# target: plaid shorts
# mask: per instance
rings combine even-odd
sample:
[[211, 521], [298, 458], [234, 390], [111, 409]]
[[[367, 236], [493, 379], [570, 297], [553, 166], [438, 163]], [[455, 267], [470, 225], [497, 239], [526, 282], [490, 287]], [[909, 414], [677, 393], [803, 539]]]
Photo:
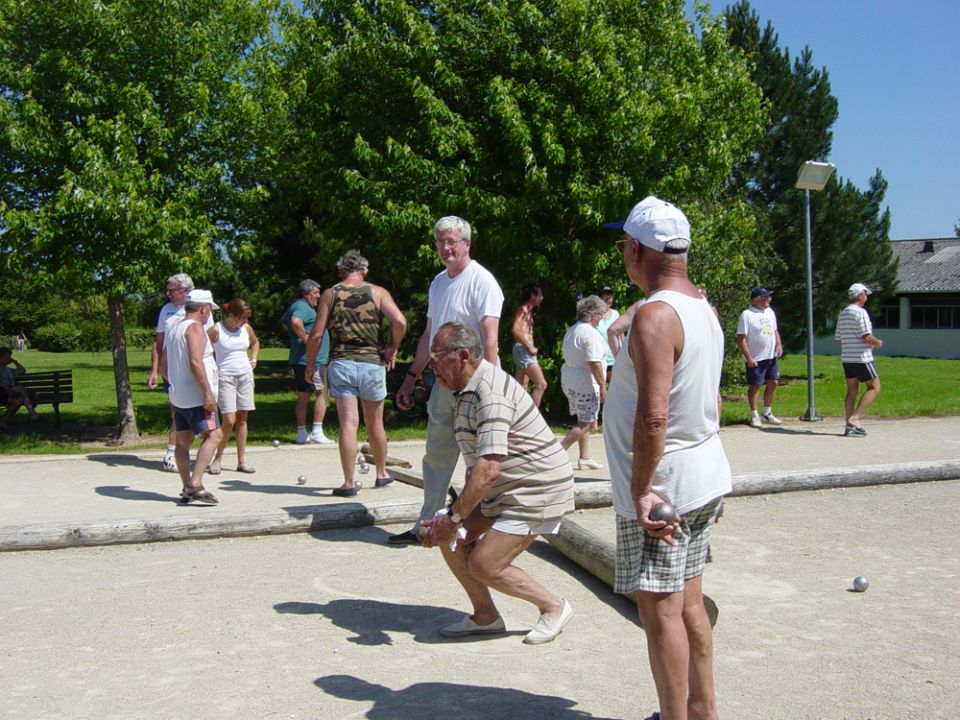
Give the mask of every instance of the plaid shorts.
[[614, 592], [624, 594], [638, 590], [659, 593], [682, 592], [685, 582], [702, 574], [705, 566], [711, 530], [722, 505], [722, 496], [683, 515], [680, 526], [672, 535], [677, 544], [672, 546], [663, 540], [647, 534], [635, 519], [616, 515], [617, 541], [616, 573]]

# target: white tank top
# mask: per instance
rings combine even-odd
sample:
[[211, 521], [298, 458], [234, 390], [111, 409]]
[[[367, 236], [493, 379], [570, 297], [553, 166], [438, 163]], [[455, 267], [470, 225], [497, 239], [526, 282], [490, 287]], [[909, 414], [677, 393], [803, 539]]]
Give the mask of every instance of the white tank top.
[[[165, 340], [165, 345], [167, 356], [167, 378], [170, 385], [169, 398], [172, 405], [183, 409], [203, 406], [203, 393], [190, 370], [189, 357], [185, 335], [187, 328], [193, 324], [198, 324], [196, 320], [184, 320], [168, 330]], [[203, 357], [203, 362], [208, 382], [216, 399], [218, 391], [218, 372], [210, 341], [204, 332], [206, 342]]]
[[[723, 334], [715, 315], [706, 300], [687, 296], [674, 291], [660, 291], [645, 302], [664, 302], [675, 310], [683, 328], [684, 343], [682, 351], [675, 365], [670, 393], [668, 421], [664, 452], [657, 469], [652, 489], [675, 505], [679, 514], [683, 514], [729, 492], [731, 488], [730, 467], [719, 438], [719, 421], [717, 398], [723, 361]], [[603, 423], [606, 454], [611, 470], [614, 505], [617, 514], [635, 519], [636, 513], [631, 493], [633, 433], [637, 396], [635, 366], [629, 352], [629, 342], [624, 342], [617, 356], [604, 408]]]
[[218, 338], [213, 347], [220, 376], [238, 376], [250, 374], [253, 370], [247, 354], [250, 344], [250, 337], [245, 324], [233, 331], [228, 330], [222, 322], [218, 322], [216, 326], [218, 333]]

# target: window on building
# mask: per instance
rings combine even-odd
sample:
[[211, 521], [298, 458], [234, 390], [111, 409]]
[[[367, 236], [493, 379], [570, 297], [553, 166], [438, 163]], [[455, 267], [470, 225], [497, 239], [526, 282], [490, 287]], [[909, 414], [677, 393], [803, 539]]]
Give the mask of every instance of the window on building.
[[960, 296], [936, 296], [934, 297], [916, 297], [910, 299], [910, 328], [915, 329], [960, 329]]
[[876, 312], [873, 323], [876, 328], [885, 329], [900, 329], [900, 305], [899, 300], [890, 300], [882, 303]]

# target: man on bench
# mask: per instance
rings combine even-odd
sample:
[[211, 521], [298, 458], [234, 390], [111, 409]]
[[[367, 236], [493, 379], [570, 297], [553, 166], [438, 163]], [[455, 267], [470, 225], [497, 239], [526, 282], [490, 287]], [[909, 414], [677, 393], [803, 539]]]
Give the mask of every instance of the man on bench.
[[36, 421], [41, 418], [37, 413], [26, 389], [16, 383], [19, 375], [24, 374], [26, 370], [13, 356], [12, 350], [8, 347], [0, 347], [0, 402], [7, 404], [7, 410], [0, 422], [0, 433], [13, 433], [10, 423], [17, 410], [22, 406], [26, 407], [31, 421]]

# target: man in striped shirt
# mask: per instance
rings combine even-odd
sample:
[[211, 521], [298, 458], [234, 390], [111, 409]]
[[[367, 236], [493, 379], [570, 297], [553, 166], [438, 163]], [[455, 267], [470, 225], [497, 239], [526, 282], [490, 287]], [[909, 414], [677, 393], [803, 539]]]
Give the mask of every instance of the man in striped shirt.
[[511, 376], [484, 358], [481, 338], [471, 327], [453, 321], [440, 326], [430, 346], [430, 364], [439, 383], [455, 394], [454, 425], [456, 440], [468, 468], [462, 492], [453, 504], [422, 524], [429, 529], [422, 542], [425, 547], [440, 546], [446, 562], [473, 604], [473, 614], [440, 630], [447, 637], [504, 633], [506, 626], [493, 601], [490, 588], [535, 604], [541, 613], [537, 623], [524, 639], [526, 644], [540, 644], [554, 640], [572, 615], [571, 603], [545, 589], [512, 562], [541, 534], [557, 534], [563, 515], [574, 510], [573, 471], [568, 457], [531, 398]]
[[[880, 392], [880, 380], [875, 367], [872, 348], [881, 348], [884, 342], [872, 334], [872, 323], [864, 307], [872, 290], [862, 283], [854, 283], [848, 290], [850, 304], [841, 311], [836, 325], [835, 338], [842, 345], [842, 359], [847, 389], [845, 397], [845, 436], [862, 437], [867, 434], [860, 422], [863, 414]], [[865, 383], [866, 389], [857, 402], [861, 382]]]

